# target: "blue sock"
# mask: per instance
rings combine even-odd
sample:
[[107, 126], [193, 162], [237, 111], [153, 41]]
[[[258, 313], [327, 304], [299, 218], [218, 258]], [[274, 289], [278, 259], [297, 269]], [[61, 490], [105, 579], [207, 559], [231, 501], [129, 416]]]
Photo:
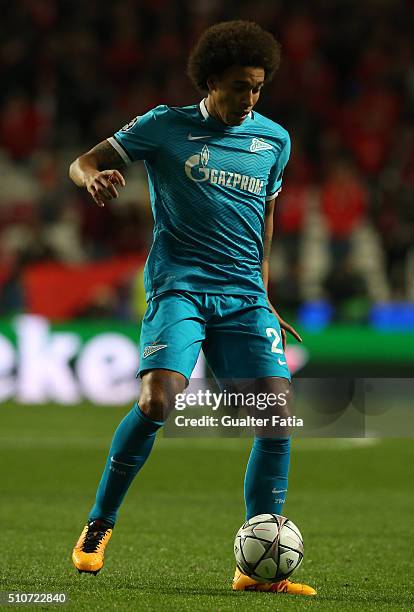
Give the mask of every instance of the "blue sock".
[[290, 438], [259, 438], [255, 437], [246, 471], [244, 489], [246, 509], [246, 520], [256, 515], [266, 513], [281, 514], [286, 497], [290, 456]]
[[136, 402], [132, 409], [123, 419], [116, 430], [113, 438], [105, 468], [97, 490], [95, 503], [89, 514], [89, 519], [100, 518], [115, 523], [119, 508], [134, 478], [147, 459], [153, 446], [158, 429], [164, 424], [160, 421], [154, 421], [145, 415], [140, 409]]

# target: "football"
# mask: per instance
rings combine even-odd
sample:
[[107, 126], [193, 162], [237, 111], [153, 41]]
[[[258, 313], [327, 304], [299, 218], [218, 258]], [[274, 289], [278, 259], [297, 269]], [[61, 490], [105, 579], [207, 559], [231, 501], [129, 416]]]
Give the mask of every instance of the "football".
[[234, 552], [237, 565], [242, 573], [260, 582], [273, 582], [282, 580], [290, 576], [301, 564], [304, 554], [303, 539], [297, 526], [288, 518], [274, 514], [262, 514], [253, 517], [243, 524], [236, 534], [234, 546]]

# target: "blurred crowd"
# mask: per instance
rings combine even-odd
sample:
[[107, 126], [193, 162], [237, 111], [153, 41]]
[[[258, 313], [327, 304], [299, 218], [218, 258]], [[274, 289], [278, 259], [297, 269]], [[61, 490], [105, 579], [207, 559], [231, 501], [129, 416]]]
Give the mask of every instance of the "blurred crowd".
[[366, 0], [351, 5], [344, 0], [227, 0], [118, 0], [112, 3], [74, 0], [22, 0], [2, 7], [3, 31], [0, 40], [0, 170], [2, 177], [0, 200], [0, 314], [24, 308], [24, 294], [18, 284], [25, 266], [41, 261], [83, 262], [146, 250], [151, 242], [151, 218], [144, 172], [139, 164], [127, 173], [128, 187], [120, 201], [100, 211], [66, 178], [69, 161], [111, 134], [130, 119], [161, 103], [176, 105], [193, 103], [200, 99], [185, 74], [187, 54], [203, 30], [217, 21], [238, 18], [254, 20], [275, 34], [282, 44], [282, 65], [274, 81], [264, 91], [257, 109], [288, 128], [294, 145], [277, 206], [271, 289], [275, 304], [295, 308], [305, 301], [325, 300], [334, 305], [340, 318], [363, 318], [372, 301], [414, 300], [414, 4], [409, 0]]

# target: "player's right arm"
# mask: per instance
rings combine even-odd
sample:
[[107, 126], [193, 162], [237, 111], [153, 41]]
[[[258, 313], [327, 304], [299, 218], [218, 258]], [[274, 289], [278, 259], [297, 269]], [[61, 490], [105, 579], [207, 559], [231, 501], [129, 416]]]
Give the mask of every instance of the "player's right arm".
[[75, 160], [70, 166], [69, 175], [76, 185], [86, 188], [98, 206], [104, 206], [105, 202], [119, 196], [114, 184], [125, 186], [125, 179], [119, 170], [137, 160], [153, 160], [164, 142], [168, 139], [169, 123], [169, 107], [161, 105], [140, 116], [136, 117], [108, 139], [98, 144], [92, 149]]
[[119, 197], [115, 184], [125, 187], [125, 179], [119, 170], [125, 167], [125, 162], [113, 146], [106, 140], [98, 144], [89, 151], [76, 159], [70, 166], [69, 175], [72, 180], [77, 186], [86, 188], [88, 192], [98, 206], [103, 207], [106, 201]]

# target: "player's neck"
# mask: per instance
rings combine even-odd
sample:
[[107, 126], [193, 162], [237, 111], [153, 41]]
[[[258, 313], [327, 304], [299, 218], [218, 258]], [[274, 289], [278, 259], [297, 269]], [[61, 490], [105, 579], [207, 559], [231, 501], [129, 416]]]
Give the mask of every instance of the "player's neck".
[[210, 116], [211, 117], [220, 122], [224, 125], [227, 125], [223, 120], [215, 106], [210, 96], [208, 95], [205, 100], [205, 105], [208, 112]]

